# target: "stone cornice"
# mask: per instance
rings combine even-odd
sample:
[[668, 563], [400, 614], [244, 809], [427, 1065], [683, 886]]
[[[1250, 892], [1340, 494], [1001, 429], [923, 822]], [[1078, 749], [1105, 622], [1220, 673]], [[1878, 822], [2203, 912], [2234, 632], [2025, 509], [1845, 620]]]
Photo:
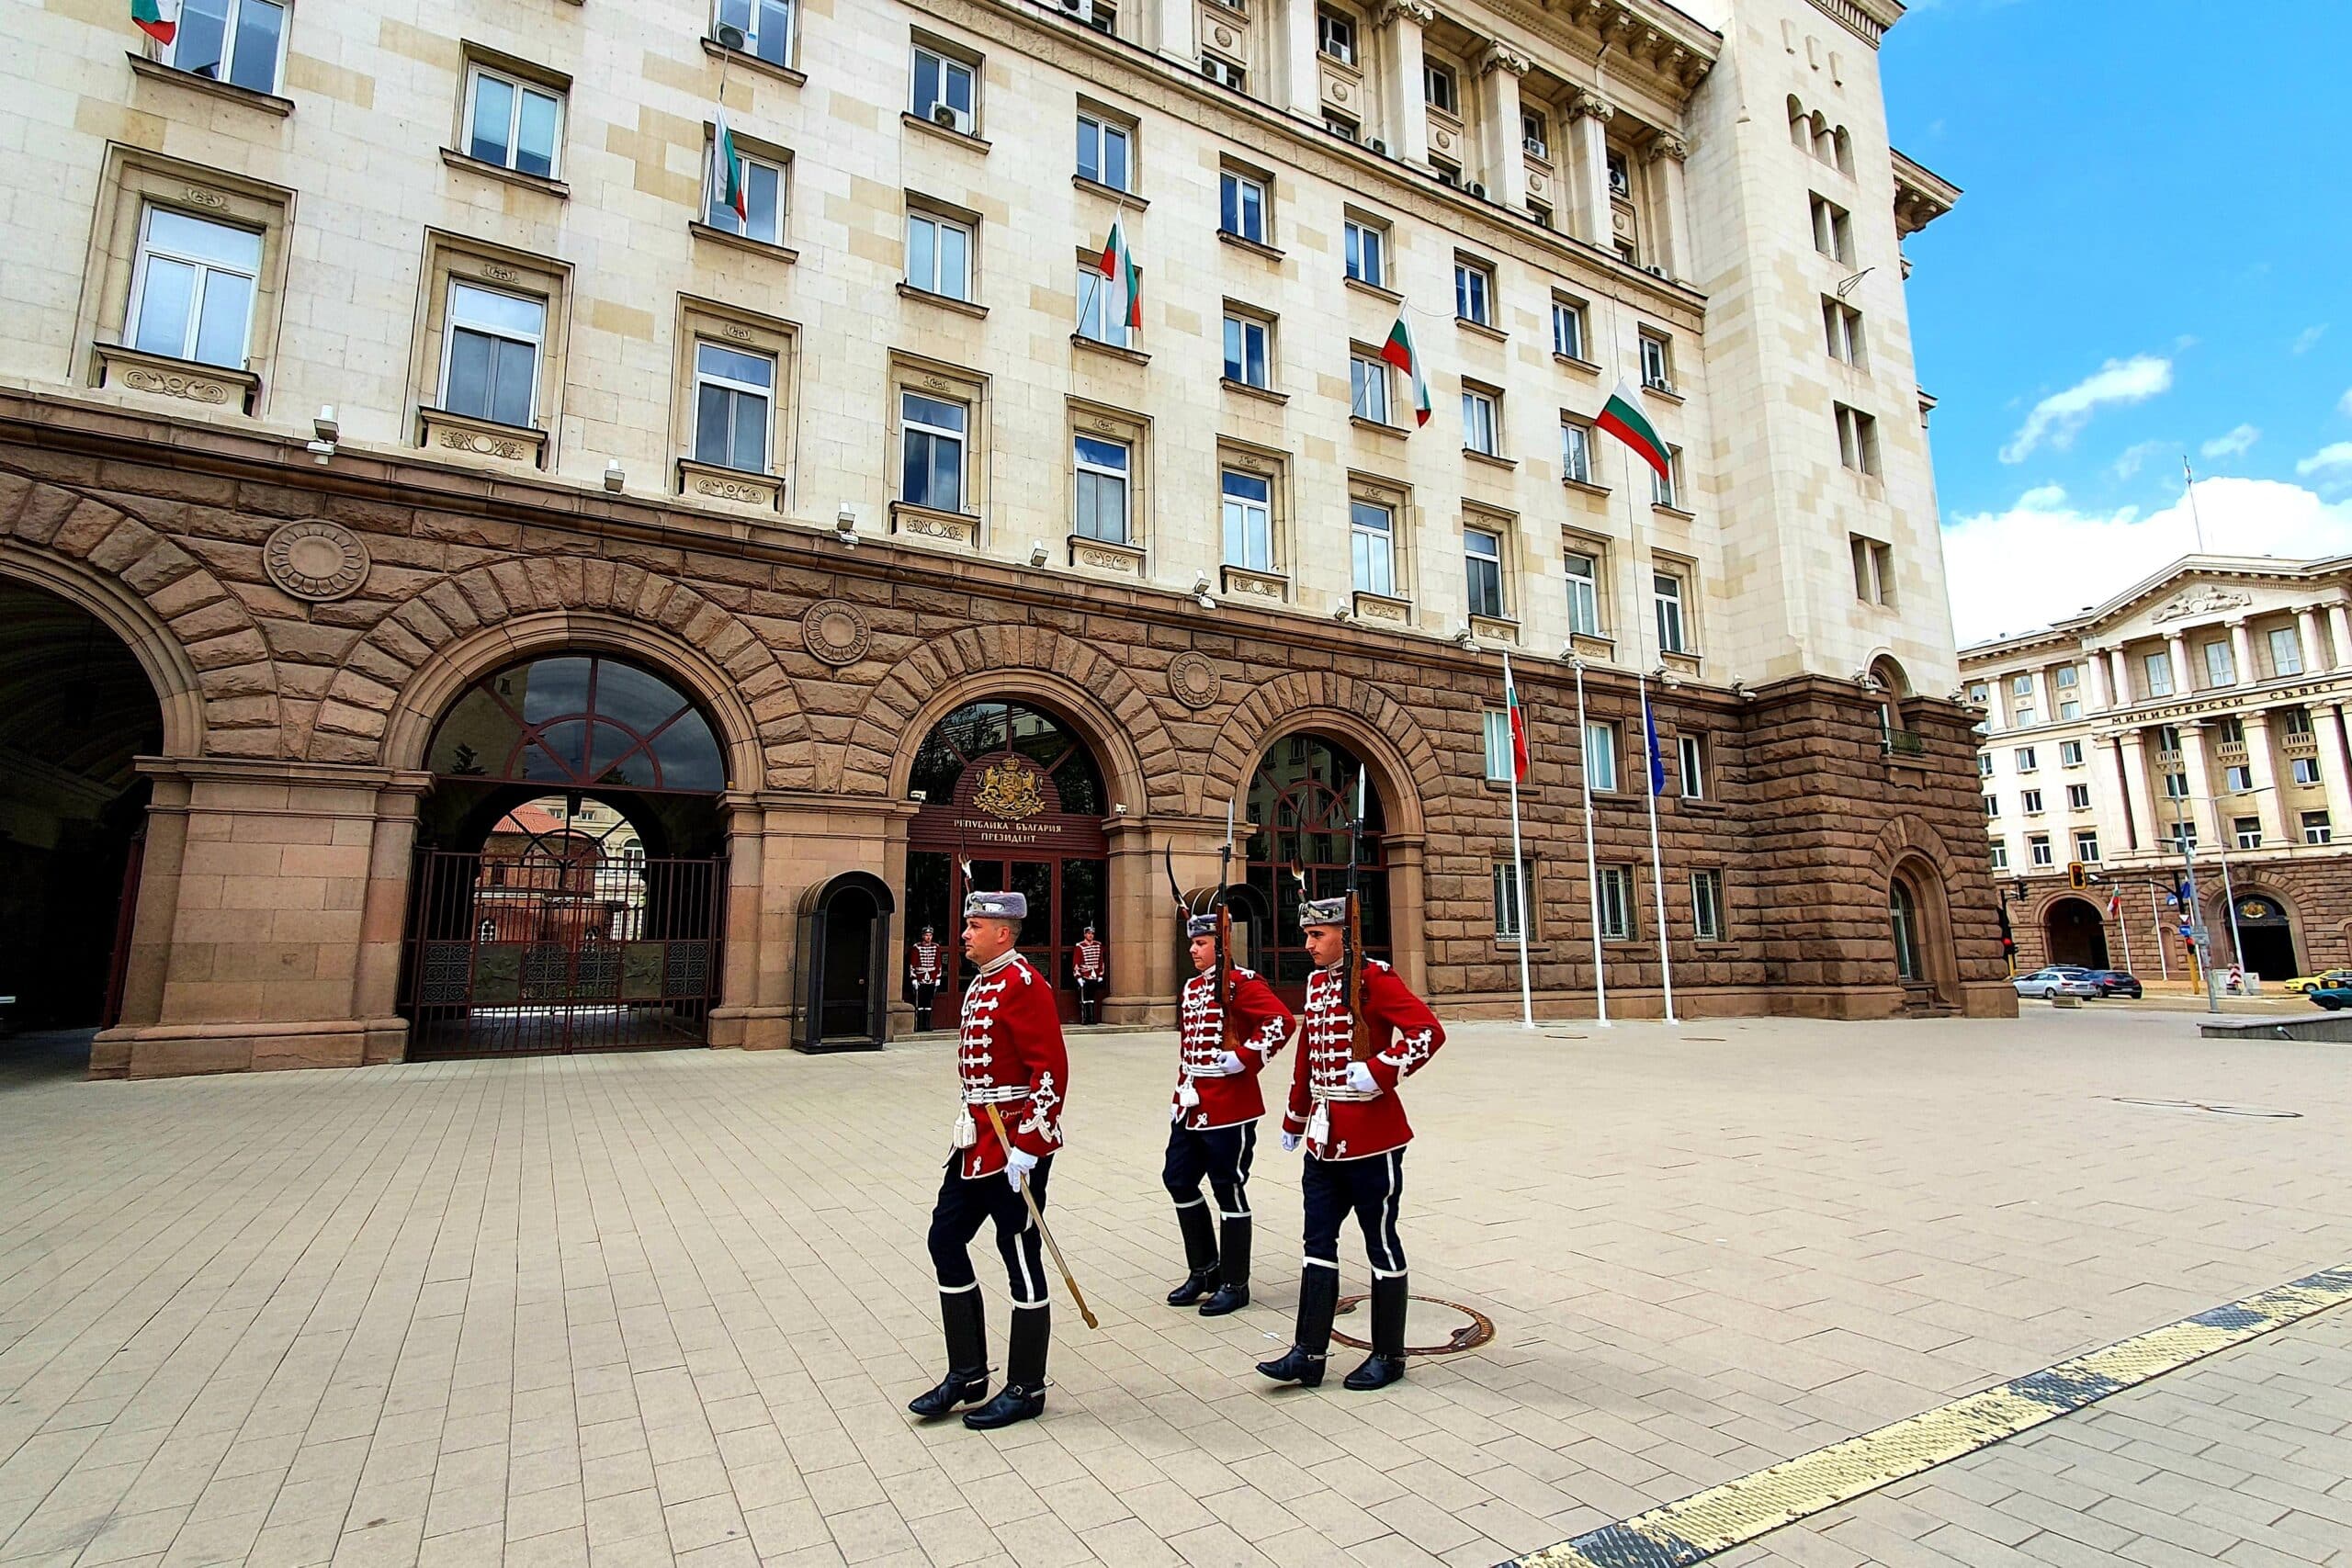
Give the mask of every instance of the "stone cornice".
[[2103, 627], [2152, 600], [2177, 592], [2183, 584], [2199, 581], [2228, 581], [2285, 584], [2336, 585], [2340, 592], [2352, 594], [2352, 555], [2337, 555], [2297, 562], [2264, 558], [2202, 556], [2184, 557], [2078, 615], [2060, 620], [2051, 626], [1978, 643], [1958, 650], [1962, 669], [1990, 666], [2045, 643], [2088, 646], [2102, 642]]
[[1555, 41], [1580, 59], [1590, 59], [1605, 47], [1612, 73], [1633, 66], [1634, 73], [1670, 91], [1667, 95], [1679, 103], [1713, 70], [1723, 48], [1723, 37], [1670, 6], [1653, 0], [1480, 0], [1487, 9], [1532, 34]]
[[1899, 240], [1918, 231], [1952, 209], [1962, 196], [1962, 188], [1938, 175], [1898, 151], [1892, 152], [1895, 186], [1894, 209]]
[[1879, 47], [1884, 32], [1900, 19], [1906, 8], [1901, 0], [1811, 0], [1816, 7], [1874, 49]]

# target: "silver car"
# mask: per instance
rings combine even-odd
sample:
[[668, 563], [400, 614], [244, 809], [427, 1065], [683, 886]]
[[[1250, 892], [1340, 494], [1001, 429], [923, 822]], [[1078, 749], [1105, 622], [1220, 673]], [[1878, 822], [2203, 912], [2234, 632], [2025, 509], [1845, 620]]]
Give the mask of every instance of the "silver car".
[[2086, 971], [2066, 967], [2052, 967], [2019, 976], [2013, 980], [2014, 990], [2020, 998], [2047, 998], [2061, 995], [2081, 998], [2097, 998], [2099, 994], [2098, 984], [2088, 978]]

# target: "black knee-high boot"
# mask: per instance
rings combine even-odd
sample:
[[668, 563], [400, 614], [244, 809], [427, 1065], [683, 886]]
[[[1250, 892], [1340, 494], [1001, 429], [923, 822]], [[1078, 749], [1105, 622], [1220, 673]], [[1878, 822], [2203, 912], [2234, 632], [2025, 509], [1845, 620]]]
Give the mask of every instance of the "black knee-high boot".
[[1401, 1275], [1391, 1278], [1374, 1277], [1372, 1288], [1372, 1352], [1359, 1368], [1345, 1378], [1343, 1386], [1355, 1391], [1377, 1390], [1405, 1376], [1405, 1337], [1408, 1292], [1407, 1278]]
[[1249, 1304], [1251, 1245], [1251, 1219], [1248, 1214], [1222, 1218], [1218, 1263], [1218, 1286], [1214, 1295], [1199, 1306], [1200, 1316], [1216, 1316], [1228, 1314]]
[[1336, 1269], [1309, 1264], [1303, 1271], [1294, 1347], [1283, 1357], [1258, 1364], [1258, 1371], [1275, 1381], [1295, 1382], [1305, 1387], [1316, 1387], [1322, 1382], [1339, 1291], [1339, 1280]]
[[1178, 1206], [1177, 1214], [1183, 1243], [1188, 1272], [1186, 1279], [1168, 1293], [1167, 1303], [1174, 1307], [1193, 1306], [1216, 1287], [1219, 1247], [1205, 1201], [1197, 1201]]
[[987, 1393], [988, 1374], [983, 1304], [978, 1288], [941, 1292], [943, 1324], [950, 1367], [944, 1381], [910, 1403], [909, 1409], [921, 1417], [933, 1418], [949, 1414], [958, 1404], [982, 1399]]
[[985, 1405], [964, 1416], [965, 1425], [976, 1430], [994, 1429], [1035, 1417], [1044, 1412], [1046, 1357], [1050, 1339], [1050, 1307], [1042, 1303], [1035, 1306], [1018, 1306], [1012, 1311], [1005, 1387]]

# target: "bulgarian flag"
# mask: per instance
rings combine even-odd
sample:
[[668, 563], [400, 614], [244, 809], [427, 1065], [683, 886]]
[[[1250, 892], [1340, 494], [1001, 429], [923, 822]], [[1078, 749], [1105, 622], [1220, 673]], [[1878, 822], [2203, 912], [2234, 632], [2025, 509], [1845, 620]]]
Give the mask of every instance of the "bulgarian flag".
[[1410, 380], [1416, 412], [1416, 428], [1426, 423], [1430, 417], [1431, 406], [1419, 356], [1411, 340], [1405, 315], [1401, 310], [1381, 352], [1382, 360], [1407, 374]]
[[175, 41], [178, 22], [179, 0], [130, 0], [130, 14], [133, 24], [161, 45], [169, 46]]
[[1622, 378], [1596, 422], [1599, 428], [1618, 438], [1663, 479], [1671, 478], [1668, 447], [1636, 404], [1630, 386]]
[[1525, 784], [1531, 768], [1531, 752], [1525, 718], [1511, 672], [1508, 653], [1504, 653], [1505, 693], [1511, 736], [1515, 779]]
[[[1098, 269], [1110, 287], [1120, 291], [1125, 303], [1118, 318], [1130, 330], [1139, 331], [1142, 324], [1140, 302], [1140, 268], [1133, 256], [1120, 222], [1115, 219], [1106, 244], [1097, 264]], [[1105, 321], [1112, 320], [1110, 310], [1111, 301], [1107, 299], [1103, 302]]]
[[713, 140], [712, 188], [720, 197], [724, 205], [734, 212], [740, 223], [748, 223], [748, 186], [743, 161], [738, 152], [722, 108], [718, 111]]

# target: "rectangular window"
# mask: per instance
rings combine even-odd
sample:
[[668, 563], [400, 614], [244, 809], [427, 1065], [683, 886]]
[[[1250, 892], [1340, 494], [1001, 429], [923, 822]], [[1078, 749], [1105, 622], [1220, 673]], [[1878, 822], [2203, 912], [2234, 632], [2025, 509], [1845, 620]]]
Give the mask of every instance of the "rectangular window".
[[1995, 872], [2003, 872], [2008, 870], [2008, 853], [2006, 842], [1996, 840], [1988, 844], [1989, 868]]
[[1224, 353], [1224, 374], [1227, 379], [1261, 389], [1270, 387], [1269, 351], [1270, 328], [1265, 320], [1227, 311], [1223, 320]]
[[2077, 829], [2074, 835], [2074, 858], [2077, 861], [2088, 863], [2097, 863], [2100, 858], [2098, 842], [2096, 829]]
[[964, 512], [966, 457], [970, 410], [964, 404], [907, 391], [901, 391], [902, 453], [901, 499], [909, 503], [947, 513]]
[[477, 65], [469, 73], [466, 152], [477, 160], [524, 174], [556, 178], [562, 104], [562, 96], [548, 88]]
[[1850, 265], [1853, 258], [1850, 216], [1845, 209], [1816, 194], [1810, 197], [1814, 245], [1819, 254]]
[[2073, 665], [2061, 665], [2054, 670], [2053, 676], [2055, 686], [2062, 692], [2074, 690], [2079, 685], [2079, 667]]
[[533, 424], [538, 383], [538, 358], [546, 331], [546, 301], [451, 281], [441, 408], [453, 412], [520, 428]]
[[1328, 9], [1318, 8], [1317, 15], [1317, 44], [1320, 52], [1343, 63], [1353, 65], [1356, 61], [1356, 28], [1352, 19]]
[[1591, 554], [1569, 551], [1564, 554], [1569, 629], [1571, 633], [1597, 637], [1601, 636], [1598, 588], [1598, 558]]
[[265, 94], [277, 94], [287, 11], [280, 0], [186, 0], [179, 9], [177, 30], [164, 55], [165, 62], [178, 70]]
[[1074, 438], [1076, 507], [1073, 530], [1082, 537], [1120, 544], [1131, 543], [1130, 475], [1133, 449], [1127, 443], [1081, 434]]
[[775, 64], [789, 67], [792, 60], [795, 9], [792, 0], [717, 0], [714, 33], [730, 27], [743, 33], [742, 51]]
[[1842, 404], [1834, 407], [1842, 465], [1850, 470], [1872, 477], [1879, 476], [1881, 469], [1875, 418]]
[[2260, 819], [2256, 817], [2239, 817], [2233, 819], [2233, 827], [2236, 848], [2244, 849], [2256, 849], [2261, 847], [2262, 838]]
[[2290, 735], [2308, 735], [2312, 733], [2312, 723], [2308, 707], [2298, 705], [2278, 710], [2281, 716], [2284, 733]]
[[152, 205], [143, 212], [129, 318], [130, 345], [143, 352], [242, 370], [245, 364], [253, 308], [263, 248], [262, 234]]
[[2271, 630], [2267, 637], [2274, 676], [2281, 677], [2298, 675], [2303, 671], [2302, 654], [2299, 631], [2291, 626]]
[[1509, 860], [1493, 863], [1493, 885], [1496, 936], [1516, 941], [1521, 933], [1521, 865]]
[[1857, 368], [1866, 366], [1866, 358], [1861, 313], [1833, 297], [1824, 296], [1821, 301], [1826, 350], [1833, 359]]
[[2030, 703], [2013, 704], [2012, 724], [2014, 728], [2032, 728], [2037, 722], [2037, 708]]
[[1998, 798], [1997, 794], [1987, 794], [1983, 798], [1984, 814], [1988, 819], [1999, 817]]
[[2083, 705], [2077, 700], [2065, 700], [2059, 704], [2059, 718], [2063, 720], [2077, 720], [2083, 716]]
[[1553, 351], [1556, 355], [1581, 361], [1587, 359], [1586, 306], [1582, 303], [1555, 296], [1552, 304]]
[[1507, 615], [1503, 590], [1501, 541], [1497, 535], [1476, 528], [1465, 530], [1464, 538], [1466, 595], [1469, 614], [1498, 619]]
[[2085, 760], [2084, 744], [2079, 740], [2066, 740], [2060, 743], [2059, 752], [2062, 765], [2070, 767], [2082, 765]]
[[2177, 727], [2170, 725], [2158, 726], [2158, 749], [2160, 752], [2178, 753], [2182, 748], [2182, 734]]
[[1351, 502], [1351, 536], [1354, 589], [1358, 592], [1390, 597], [1395, 593], [1394, 558], [1394, 513], [1389, 507], [1360, 500]]
[[2028, 773], [2037, 771], [2038, 760], [2035, 747], [2023, 747], [2013, 750], [2013, 761], [2016, 771], [2021, 773]]
[[2163, 793], [2168, 799], [2187, 799], [2189, 795], [2188, 779], [2184, 773], [2168, 772], [2163, 774]]
[[1483, 728], [1485, 779], [1492, 783], [1506, 783], [1511, 780], [1515, 768], [1515, 753], [1508, 712], [1504, 710], [1487, 710], [1483, 715]]
[[1246, 90], [1246, 71], [1242, 66], [1212, 54], [1204, 54], [1201, 62], [1204, 74], [1210, 79], [1237, 91]]
[[918, 44], [912, 48], [910, 112], [918, 118], [965, 133], [973, 133], [976, 126], [976, 74], [970, 64]]
[[1221, 173], [1221, 231], [1253, 243], [1267, 243], [1268, 187], [1262, 180], [1228, 169]]
[[2020, 801], [2020, 811], [2026, 815], [2041, 815], [2043, 808], [2042, 794], [2038, 788], [2021, 791]]
[[2224, 790], [2229, 793], [2250, 793], [2253, 787], [2252, 769], [2245, 765], [2231, 765], [2224, 768], [2223, 776]]
[[2332, 829], [2329, 814], [2326, 810], [2301, 812], [2301, 818], [2304, 842], [2308, 845], [2324, 845], [2332, 842]]
[[2177, 853], [2194, 848], [2198, 842], [2197, 826], [2193, 821], [2182, 820], [2168, 824], [2168, 831], [2172, 851]]
[[1667, 339], [1645, 331], [1638, 335], [1642, 384], [1646, 388], [1662, 390], [1672, 390], [1670, 344]]
[[1447, 66], [1425, 61], [1423, 66], [1425, 100], [1429, 106], [1450, 114], [1459, 114], [1459, 103], [1457, 83], [1453, 72]]
[[1994, 761], [1988, 753], [1979, 753], [1979, 776], [1988, 778], [1994, 773]]
[[1390, 367], [1385, 361], [1371, 355], [1356, 353], [1351, 359], [1351, 415], [1384, 424], [1389, 423], [1390, 394]]
[[2153, 698], [2172, 695], [2173, 681], [2170, 658], [2167, 651], [2144, 655], [2143, 661], [2143, 675], [2147, 694]]
[[2208, 686], [2233, 684], [2235, 679], [2232, 647], [2227, 641], [2212, 641], [2204, 645], [2203, 653]]
[[1131, 130], [1126, 126], [1092, 114], [1081, 113], [1077, 119], [1077, 173], [1080, 177], [1121, 191], [1131, 191]]
[[2030, 854], [2030, 863], [2036, 868], [2050, 867], [2055, 863], [2050, 836], [2046, 834], [2034, 834], [2027, 836]]
[[1704, 737], [1693, 734], [1682, 734], [1676, 737], [1681, 796], [1686, 799], [1702, 799], [1706, 797], [1706, 775]]
[[741, 218], [729, 203], [725, 188], [716, 177], [717, 172], [706, 158], [706, 167], [711, 175], [704, 220], [712, 228], [765, 243], [782, 244], [787, 197], [787, 178], [783, 164], [743, 153], [741, 157], [745, 213]]
[[1970, 704], [1982, 708], [1989, 705], [1989, 688], [1984, 682], [1971, 683], [1967, 690], [1967, 699]]
[[696, 344], [695, 458], [699, 462], [763, 474], [768, 469], [777, 361], [769, 356], [707, 342]]
[[2319, 760], [2315, 757], [2298, 757], [2290, 760], [2292, 782], [2297, 784], [2312, 785], [2321, 784], [2323, 780]]
[[1630, 200], [1632, 196], [1632, 186], [1629, 160], [1623, 151], [1611, 150], [1606, 152], [1605, 163], [1609, 190], [1612, 197]]
[[1674, 510], [1683, 510], [1680, 498], [1681, 485], [1681, 448], [1669, 446], [1667, 455], [1667, 468], [1663, 475], [1654, 468], [1649, 470], [1654, 504]]
[[1588, 787], [1596, 792], [1613, 793], [1618, 789], [1616, 727], [1611, 723], [1589, 720], [1585, 727], [1583, 762]]
[[1632, 868], [1625, 866], [1601, 866], [1597, 871], [1596, 889], [1600, 936], [1605, 940], [1630, 941], [1635, 936], [1635, 877]]
[[1657, 627], [1658, 647], [1661, 652], [1687, 653], [1684, 588], [1681, 579], [1668, 573], [1656, 572], [1653, 576], [1653, 592]]
[[1344, 224], [1346, 277], [1377, 288], [1387, 288], [1386, 254], [1388, 233], [1386, 227], [1363, 220], [1350, 217]]
[[1465, 389], [1461, 395], [1464, 448], [1489, 456], [1499, 456], [1499, 394], [1491, 391]]
[[1522, 149], [1525, 154], [1541, 159], [1548, 159], [1548, 128], [1544, 115], [1534, 110], [1521, 109]]
[[971, 297], [972, 231], [963, 223], [918, 209], [908, 214], [907, 281], [912, 288], [955, 299], [968, 300]]
[[2238, 716], [2226, 714], [2219, 716], [2216, 722], [2221, 740], [2226, 744], [2245, 744], [2245, 737], [2243, 720]]
[[2033, 694], [2033, 680], [2030, 673], [2014, 675], [2010, 680], [2009, 684], [2010, 694], [2018, 697], [2028, 697]]
[[1714, 870], [1700, 870], [1690, 874], [1694, 917], [1693, 936], [1700, 941], [1723, 941], [1725, 929], [1722, 881], [1722, 873]]
[[1076, 295], [1078, 310], [1077, 333], [1083, 339], [1117, 347], [1129, 347], [1134, 330], [1128, 313], [1121, 306], [1119, 297], [1094, 262], [1077, 268]]
[[1548, 230], [1554, 226], [1553, 208], [1538, 200], [1532, 199], [1526, 204], [1530, 218], [1540, 227]]
[[1360, 129], [1357, 122], [1349, 117], [1327, 110], [1322, 118], [1326, 130], [1346, 141], [1352, 142], [1359, 141]]
[[1457, 257], [1454, 267], [1457, 318], [1480, 325], [1493, 325], [1493, 277], [1491, 270], [1480, 264]]
[[1891, 546], [1859, 535], [1849, 535], [1849, 550], [1856, 596], [1864, 603], [1891, 606], [1894, 602], [1894, 589]]
[[1564, 419], [1562, 428], [1562, 470], [1564, 479], [1584, 484], [1593, 484], [1591, 433], [1589, 427], [1577, 421]]
[[2089, 785], [2077, 784], [2066, 785], [2067, 805], [2070, 810], [2087, 810], [2090, 806]]
[[1227, 468], [1222, 471], [1221, 487], [1225, 564], [1260, 571], [1272, 571], [1271, 479]]

